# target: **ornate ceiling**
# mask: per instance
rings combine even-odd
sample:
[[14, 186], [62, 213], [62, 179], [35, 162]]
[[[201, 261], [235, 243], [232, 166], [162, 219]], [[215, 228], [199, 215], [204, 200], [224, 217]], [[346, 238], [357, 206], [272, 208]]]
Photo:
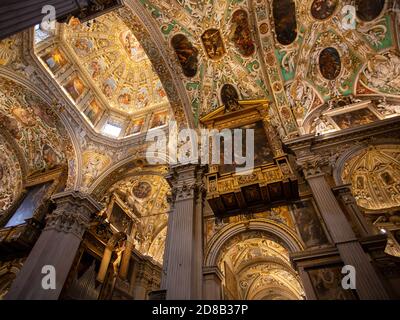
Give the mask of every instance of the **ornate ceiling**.
[[0, 121], [1, 125], [6, 131], [10, 141], [15, 141], [17, 150], [21, 153], [20, 160], [27, 174], [31, 174], [48, 170], [60, 165], [66, 164], [67, 158], [74, 156], [72, 146], [67, 133], [52, 109], [38, 96], [21, 85], [9, 80], [2, 78], [0, 81]]
[[137, 232], [135, 240], [135, 249], [145, 255], [151, 257], [162, 265], [165, 243], [169, 206], [166, 200], [170, 187], [162, 176], [150, 175], [141, 175], [124, 179], [112, 186], [106, 193], [105, 202], [109, 202], [112, 196], [118, 197], [124, 204], [124, 209], [129, 215], [138, 219]]
[[35, 51], [48, 71], [52, 75], [88, 121], [99, 131], [115, 137], [122, 137], [118, 130], [114, 133], [104, 130], [106, 124], [118, 127], [123, 136], [141, 133], [146, 122], [155, 121], [146, 117], [155, 111], [168, 111], [169, 103], [163, 86], [143, 48], [130, 30], [116, 13], [110, 13], [100, 17], [94, 22], [87, 24], [81, 24], [77, 19], [72, 19], [68, 25], [59, 25], [55, 35], [43, 36], [40, 30], [36, 30], [36, 44]]
[[120, 19], [116, 14], [112, 13], [100, 17], [92, 25], [71, 23], [71, 25], [62, 29], [60, 36], [76, 56], [76, 62], [88, 76], [89, 82], [94, 84], [94, 89], [96, 93], [100, 92], [110, 108], [129, 114], [148, 111], [149, 108], [168, 104], [166, 94], [158, 77], [154, 71], [151, 63], [142, 47], [131, 31]]
[[347, 30], [342, 9], [350, 1], [322, 0], [294, 1], [290, 0], [268, 1], [194, 1], [186, 0], [176, 1], [140, 0], [142, 4], [155, 20], [167, 46], [173, 49], [183, 73], [182, 78], [189, 96], [195, 116], [206, 114], [222, 104], [221, 89], [226, 84], [231, 84], [237, 89], [240, 99], [269, 98], [275, 105], [272, 111], [285, 128], [286, 134], [296, 134], [295, 118], [300, 126], [309, 113], [330, 99], [342, 95], [372, 95], [381, 93], [396, 96], [400, 94], [398, 65], [399, 55], [396, 49], [395, 15], [390, 9], [395, 4], [391, 1], [356, 1], [357, 15], [355, 30]]
[[231, 245], [225, 248], [220, 259], [220, 268], [223, 272], [225, 277], [225, 286], [229, 293], [233, 299], [244, 299], [248, 300], [257, 299], [276, 299], [293, 300], [302, 299], [303, 292], [298, 277], [290, 265], [288, 251], [281, 245], [274, 241], [264, 238], [260, 238], [253, 232], [249, 232], [241, 236], [241, 241], [230, 241]]
[[351, 183], [352, 187], [353, 193], [357, 201], [358, 205], [368, 210], [383, 210], [400, 206], [400, 150], [398, 146], [392, 145], [387, 146], [371, 147], [363, 151], [358, 155], [349, 160], [346, 164], [343, 171], [342, 178], [345, 183]]

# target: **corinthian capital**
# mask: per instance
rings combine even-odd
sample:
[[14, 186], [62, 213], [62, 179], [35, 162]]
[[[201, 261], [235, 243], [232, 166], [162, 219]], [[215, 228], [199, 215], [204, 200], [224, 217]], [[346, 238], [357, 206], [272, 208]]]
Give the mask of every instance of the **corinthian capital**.
[[68, 191], [53, 195], [52, 200], [58, 207], [50, 214], [46, 218], [46, 225], [45, 230], [56, 230], [60, 232], [71, 233], [81, 237], [88, 226], [90, 222], [92, 214], [99, 212], [102, 208], [91, 196], [77, 191]]
[[305, 176], [305, 178], [309, 178], [323, 174], [322, 166], [326, 165], [325, 164], [325, 161], [321, 158], [317, 157], [313, 157], [313, 158], [304, 159], [300, 161], [296, 162], [303, 171]]

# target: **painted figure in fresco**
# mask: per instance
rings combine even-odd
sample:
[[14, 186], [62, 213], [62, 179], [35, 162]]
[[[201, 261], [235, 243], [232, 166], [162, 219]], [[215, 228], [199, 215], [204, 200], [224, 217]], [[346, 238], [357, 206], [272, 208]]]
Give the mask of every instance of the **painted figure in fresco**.
[[102, 68], [99, 61], [97, 60], [95, 60], [91, 62], [89, 66], [89, 70], [91, 71], [91, 76], [95, 79], [99, 76], [102, 70]]
[[240, 109], [239, 99], [239, 95], [235, 87], [229, 84], [226, 84], [222, 87], [221, 92], [221, 99], [223, 103], [226, 108], [226, 112], [231, 112], [236, 111]]
[[18, 107], [14, 107], [11, 111], [11, 112], [16, 118], [16, 119], [24, 125], [28, 127], [32, 127], [36, 125], [36, 120], [33, 116], [33, 112], [29, 112], [33, 110], [28, 110], [19, 106]]
[[292, 0], [273, 0], [273, 14], [276, 33], [277, 39], [280, 43], [284, 45], [288, 45], [295, 41], [297, 34], [297, 28], [296, 13], [295, 2]]
[[84, 169], [85, 175], [85, 183], [88, 184], [96, 178], [100, 173], [103, 168], [104, 164], [103, 163], [103, 159], [101, 155], [94, 153], [88, 159], [86, 165]]
[[71, 96], [74, 100], [77, 100], [84, 90], [84, 86], [80, 79], [76, 77], [74, 79], [69, 82], [66, 86], [66, 89], [67, 91]]
[[344, 114], [342, 114], [332, 117], [337, 124], [341, 129], [345, 129], [357, 126], [359, 126], [371, 123], [378, 120], [377, 116], [372, 113], [369, 109], [365, 108]]
[[55, 151], [54, 151], [52, 147], [47, 144], [46, 143], [43, 147], [43, 158], [48, 168], [52, 168], [56, 166], [58, 164], [59, 160], [59, 158]]
[[82, 55], [86, 55], [90, 53], [90, 52], [93, 48], [93, 44], [91, 40], [83, 38], [84, 39], [77, 39], [75, 42], [75, 48], [78, 54]]
[[128, 31], [127, 33], [123, 35], [123, 40], [122, 40], [125, 50], [134, 61], [140, 61], [144, 59], [145, 58], [145, 54], [143, 48], [134, 36], [131, 31]]
[[202, 36], [202, 41], [206, 51], [209, 58], [213, 60], [221, 58], [225, 53], [226, 52], [224, 47], [222, 38], [219, 30], [217, 29], [208, 29]]
[[181, 65], [184, 75], [188, 77], [193, 77], [196, 75], [198, 67], [198, 51], [190, 42], [187, 37], [181, 34], [177, 34], [172, 38], [171, 43], [177, 55], [179, 61]]
[[118, 98], [118, 102], [125, 105], [129, 105], [130, 104], [132, 99], [131, 100], [131, 95], [128, 94], [128, 93], [125, 93], [121, 94]]
[[61, 53], [58, 49], [56, 49], [43, 57], [43, 59], [46, 63], [49, 68], [54, 72], [59, 68], [65, 65], [67, 61], [65, 59]]
[[161, 113], [155, 114], [152, 121], [151, 128], [154, 128], [162, 126], [166, 124], [167, 123], [168, 113], [166, 112]]
[[41, 119], [46, 125], [53, 127], [55, 127], [54, 121], [50, 114], [49, 109], [48, 111], [45, 105], [39, 105], [35, 103], [32, 103], [31, 106], [35, 115]]
[[137, 120], [133, 122], [133, 124], [130, 134], [135, 134], [140, 132], [144, 123], [144, 120], [142, 119], [138, 120]]
[[255, 51], [255, 45], [253, 40], [251, 36], [251, 32], [249, 24], [247, 12], [243, 10], [238, 10], [233, 14], [232, 21], [231, 33], [230, 38], [235, 44], [237, 48], [242, 55], [247, 57], [252, 55]]
[[140, 199], [143, 199], [149, 196], [152, 190], [151, 185], [147, 182], [142, 182], [144, 181], [140, 182], [139, 183], [139, 184], [133, 188], [133, 192], [134, 196]]
[[108, 97], [110, 97], [112, 96], [114, 91], [117, 86], [115, 80], [111, 78], [110, 78], [106, 80], [103, 85], [103, 90], [104, 94]]
[[337, 6], [337, 0], [315, 0], [312, 5], [311, 10], [312, 16], [317, 19], [322, 20], [326, 19], [331, 16], [334, 12]]
[[97, 103], [96, 100], [93, 100], [85, 111], [85, 114], [93, 124], [95, 124], [100, 114], [101, 110], [101, 109]]
[[0, 113], [0, 123], [2, 123], [5, 128], [7, 128], [10, 133], [15, 139], [20, 140], [22, 137], [22, 133], [20, 129], [19, 130], [18, 121], [14, 118], [12, 118]]
[[329, 80], [333, 80], [337, 78], [339, 75], [341, 71], [341, 61], [340, 56], [338, 52], [335, 48], [330, 47], [325, 49], [320, 53], [319, 60], [319, 64], [321, 73], [325, 78]]
[[149, 102], [149, 93], [147, 88], [143, 87], [141, 88], [140, 88], [137, 94], [136, 99], [137, 97], [138, 106], [141, 107], [146, 107]]

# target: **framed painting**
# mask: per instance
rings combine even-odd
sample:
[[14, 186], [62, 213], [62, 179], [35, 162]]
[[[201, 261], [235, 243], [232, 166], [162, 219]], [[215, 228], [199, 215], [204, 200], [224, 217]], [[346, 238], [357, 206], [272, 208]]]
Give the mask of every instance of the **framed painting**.
[[363, 104], [356, 105], [352, 107], [345, 107], [325, 113], [324, 115], [330, 118], [336, 129], [347, 129], [356, 127], [372, 123], [384, 118], [373, 108], [371, 104], [367, 103], [361, 103]]
[[167, 124], [168, 119], [168, 115], [169, 115], [168, 111], [162, 111], [164, 112], [160, 112], [153, 114], [153, 115], [150, 126], [150, 129], [161, 127]]

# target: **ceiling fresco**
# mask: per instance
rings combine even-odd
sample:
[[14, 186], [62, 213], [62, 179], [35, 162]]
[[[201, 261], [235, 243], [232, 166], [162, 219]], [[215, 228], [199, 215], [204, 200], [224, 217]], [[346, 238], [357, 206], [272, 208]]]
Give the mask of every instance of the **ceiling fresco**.
[[380, 147], [371, 147], [351, 159], [346, 164], [342, 176], [343, 182], [352, 184], [352, 190], [359, 206], [368, 210], [380, 210], [400, 206], [400, 175], [400, 150], [398, 146], [387, 145]]
[[256, 299], [262, 299], [271, 294], [275, 294], [275, 299], [285, 299], [296, 300], [301, 299], [304, 294], [297, 275], [290, 266], [288, 251], [280, 244], [272, 240], [265, 238], [258, 238], [256, 233], [249, 232], [234, 241], [230, 241], [231, 245], [227, 245], [220, 258], [220, 269], [223, 270], [225, 285], [226, 288], [232, 296], [229, 298], [243, 299], [247, 300]]
[[23, 86], [12, 81], [0, 78], [0, 122], [2, 125], [16, 141], [18, 146], [22, 151], [27, 167], [28, 174], [45, 171], [66, 163], [68, 158], [74, 156], [71, 143], [66, 132], [63, 128], [53, 110], [43, 100]]
[[[261, 97], [270, 99], [276, 107], [271, 112], [283, 126], [288, 135], [298, 131], [292, 119], [300, 126], [309, 113], [333, 98], [364, 93], [399, 95], [398, 72], [398, 54], [394, 40], [395, 16], [389, 9], [391, 2], [373, 1], [356, 1], [357, 15], [356, 28], [352, 30], [344, 29], [342, 9], [348, 2], [339, 0], [277, 1], [194, 1], [176, 0], [164, 1], [140, 0], [155, 21], [167, 44], [176, 55], [183, 70], [183, 78], [195, 115], [203, 115], [222, 105], [221, 90], [225, 84], [231, 84], [237, 89], [240, 99], [256, 99]], [[394, 74], [393, 79], [389, 79], [389, 74]], [[257, 44], [258, 38], [261, 42], [261, 47]], [[252, 31], [257, 26], [256, 32]]]
[[[92, 24], [81, 24], [76, 19], [72, 19], [69, 25], [59, 25], [56, 34], [36, 43], [35, 51], [46, 68], [52, 75], [91, 125], [106, 134], [116, 137], [124, 136], [141, 133], [141, 130], [132, 131], [133, 126], [145, 116], [149, 115], [154, 111], [169, 110], [169, 102], [162, 84], [143, 48], [132, 32], [116, 13], [109, 13], [98, 18]], [[109, 132], [105, 130], [107, 125], [116, 131]]]
[[114, 14], [108, 14], [99, 18], [89, 27], [85, 24], [73, 24], [62, 31], [60, 36], [76, 55], [76, 60], [89, 77], [90, 83], [94, 83], [96, 92], [101, 92], [109, 107], [129, 114], [162, 104], [168, 104], [165, 92], [159, 79], [152, 67], [151, 63], [142, 47], [129, 28]]
[[252, 30], [251, 20], [247, 10], [247, 5], [245, 1], [157, 1], [141, 0], [142, 4], [156, 21], [158, 27], [167, 45], [180, 63], [184, 75], [183, 80], [187, 92], [190, 98], [193, 111], [196, 118], [222, 105], [220, 91], [224, 84], [230, 84], [236, 87], [240, 95], [240, 99], [255, 99], [269, 96], [268, 86], [264, 79], [259, 59], [255, 49], [256, 45]]

